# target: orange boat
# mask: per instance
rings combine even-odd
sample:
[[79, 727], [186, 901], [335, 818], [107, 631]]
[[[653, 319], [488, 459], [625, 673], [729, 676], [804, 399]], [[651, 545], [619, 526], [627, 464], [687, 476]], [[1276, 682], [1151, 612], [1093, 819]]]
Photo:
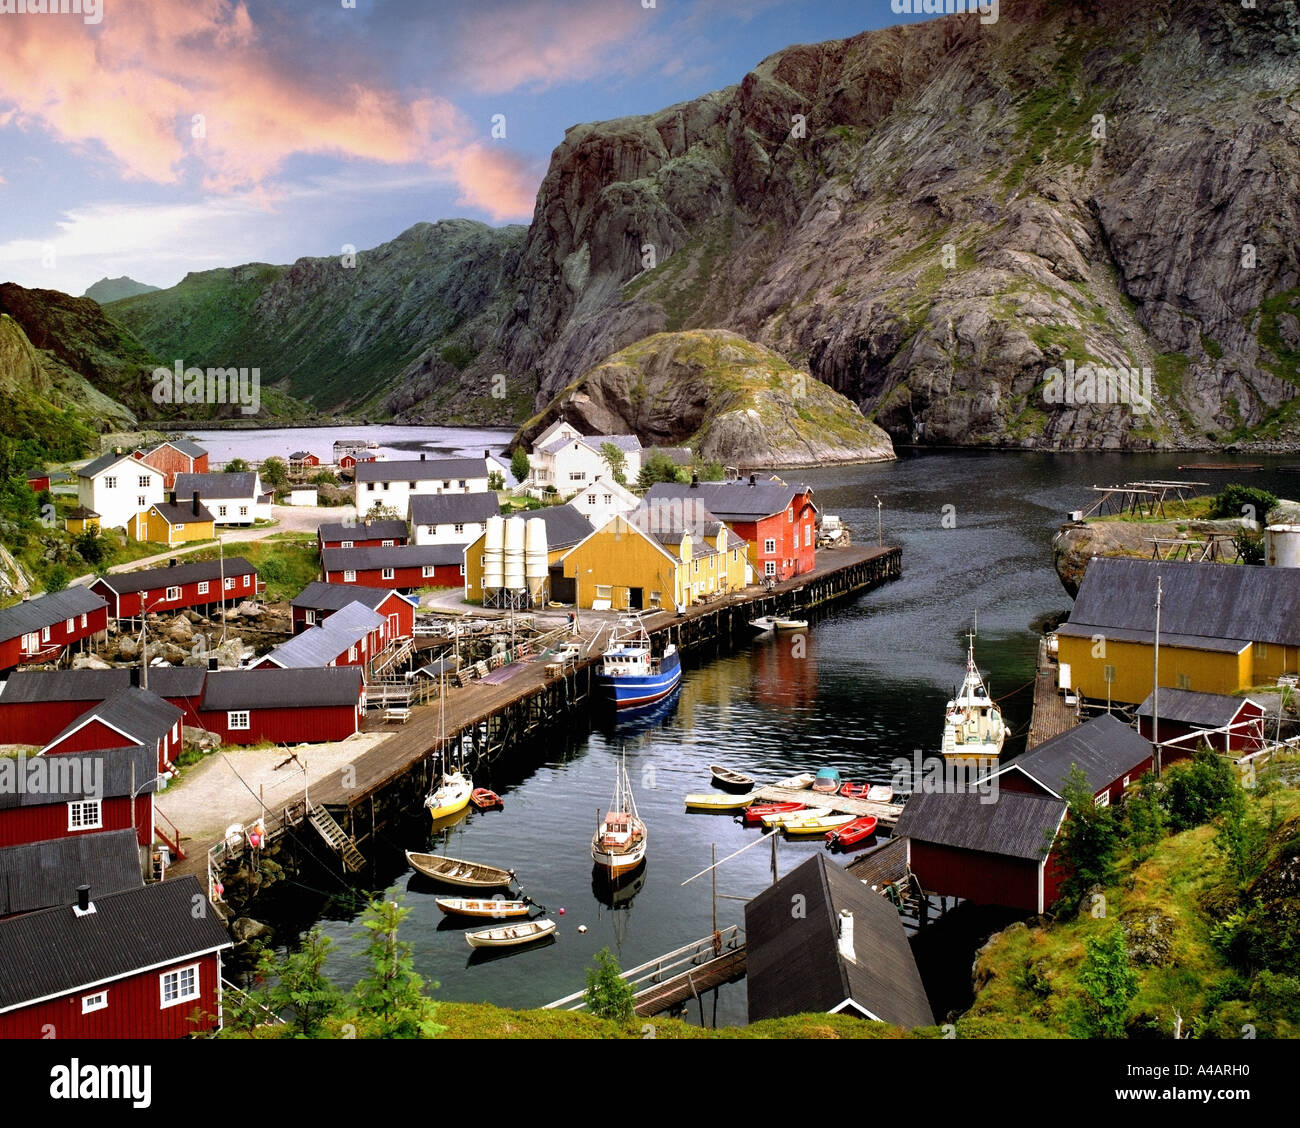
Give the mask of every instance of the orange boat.
[[478, 809], [488, 809], [504, 806], [503, 801], [495, 792], [485, 788], [478, 788], [472, 792], [470, 800]]

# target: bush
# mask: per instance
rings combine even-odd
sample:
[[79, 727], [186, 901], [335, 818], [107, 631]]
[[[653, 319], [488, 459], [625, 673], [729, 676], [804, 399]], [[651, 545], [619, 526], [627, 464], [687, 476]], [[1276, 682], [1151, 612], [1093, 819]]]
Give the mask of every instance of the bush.
[[634, 991], [631, 985], [623, 979], [617, 962], [608, 949], [604, 948], [596, 956], [596, 967], [588, 969], [586, 973], [587, 984], [584, 996], [589, 1012], [597, 1017], [619, 1021], [630, 1021], [634, 1016]]
[[1115, 813], [1111, 806], [1097, 807], [1083, 772], [1076, 765], [1072, 765], [1062, 793], [1069, 806], [1067, 817], [1061, 831], [1059, 855], [1068, 872], [1061, 889], [1061, 902], [1063, 910], [1068, 913], [1077, 912], [1088, 893], [1096, 885], [1111, 885], [1115, 879], [1115, 864], [1119, 841]]
[[56, 564], [47, 572], [45, 580], [45, 589], [47, 593], [54, 593], [66, 590], [69, 582], [69, 575], [67, 569], [61, 564]]
[[1180, 832], [1210, 821], [1226, 810], [1240, 786], [1229, 762], [1207, 746], [1202, 746], [1195, 754], [1191, 762], [1177, 764], [1169, 771], [1164, 789], [1165, 804], [1174, 830]]
[[526, 451], [521, 446], [516, 448], [512, 454], [510, 466], [511, 472], [517, 481], [522, 482], [526, 479], [530, 471], [530, 462]]
[[643, 463], [638, 476], [638, 487], [644, 490], [660, 482], [674, 483], [690, 481], [689, 472], [679, 466], [669, 457], [660, 453], [652, 453]]
[[1084, 1011], [1088, 1037], [1121, 1038], [1125, 1036], [1125, 1025], [1130, 1001], [1137, 993], [1140, 979], [1131, 967], [1122, 927], [1115, 923], [1101, 936], [1087, 938], [1084, 943], [1085, 957], [1078, 978], [1086, 997]]
[[1253, 522], [1262, 523], [1268, 512], [1278, 504], [1276, 496], [1263, 489], [1236, 484], [1228, 486], [1214, 498], [1210, 514], [1211, 518], [1244, 518]]

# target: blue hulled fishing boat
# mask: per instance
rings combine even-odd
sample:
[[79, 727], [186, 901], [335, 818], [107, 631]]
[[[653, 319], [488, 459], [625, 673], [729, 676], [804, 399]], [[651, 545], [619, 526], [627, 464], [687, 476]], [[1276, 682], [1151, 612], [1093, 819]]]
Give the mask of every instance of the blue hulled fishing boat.
[[602, 667], [597, 679], [602, 694], [621, 710], [645, 706], [668, 696], [681, 681], [680, 657], [675, 646], [669, 643], [661, 656], [652, 655], [650, 638], [639, 616], [621, 618], [610, 635], [610, 642], [603, 655]]

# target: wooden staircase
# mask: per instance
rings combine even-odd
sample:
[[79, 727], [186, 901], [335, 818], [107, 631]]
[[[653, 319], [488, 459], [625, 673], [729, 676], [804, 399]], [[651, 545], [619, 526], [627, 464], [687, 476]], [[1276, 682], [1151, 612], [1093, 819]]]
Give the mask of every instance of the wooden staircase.
[[357, 872], [365, 866], [365, 860], [355, 843], [324, 808], [313, 803], [309, 809], [308, 818], [311, 824], [332, 849], [340, 854], [345, 868], [350, 872]]
[[412, 639], [408, 638], [403, 638], [388, 646], [374, 661], [372, 667], [372, 674], [377, 677], [384, 674], [391, 669], [404, 663], [413, 653]]

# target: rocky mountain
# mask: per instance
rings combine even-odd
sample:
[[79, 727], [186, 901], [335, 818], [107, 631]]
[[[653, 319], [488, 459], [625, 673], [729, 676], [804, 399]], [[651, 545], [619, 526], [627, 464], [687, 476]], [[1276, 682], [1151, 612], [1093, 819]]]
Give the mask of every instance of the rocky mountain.
[[169, 361], [181, 357], [186, 364], [258, 367], [265, 385], [309, 403], [319, 411], [418, 420], [428, 417], [477, 422], [515, 421], [526, 416], [533, 388], [505, 388], [506, 395], [492, 396], [495, 357], [485, 354], [514, 297], [519, 254], [526, 231], [520, 227], [493, 228], [466, 219], [415, 225], [390, 242], [355, 255], [301, 259], [289, 267], [255, 264], [190, 274], [173, 288], [112, 303], [107, 312]]
[[115, 279], [104, 278], [93, 284], [86, 290], [83, 296], [103, 304], [146, 293], [156, 292], [161, 288], [135, 281], [126, 275]]
[[701, 327], [729, 329], [773, 350], [856, 402], [897, 440], [1070, 449], [1295, 444], [1300, 358], [1300, 13], [1294, 0], [1246, 6], [1213, 0], [1109, 0], [1106, 4], [1005, 0], [995, 24], [968, 13], [782, 51], [759, 64], [739, 85], [649, 115], [572, 127], [554, 152], [522, 254], [517, 297], [496, 341], [509, 374], [538, 383], [538, 408], [610, 354], [654, 333]]
[[570, 384], [522, 429], [520, 439], [527, 443], [558, 419], [565, 419], [583, 433], [633, 433], [649, 446], [688, 446], [704, 459], [733, 466], [796, 467], [894, 458], [892, 444], [883, 430], [866, 420], [853, 403], [767, 349], [726, 330], [697, 330], [653, 335], [621, 350]]

